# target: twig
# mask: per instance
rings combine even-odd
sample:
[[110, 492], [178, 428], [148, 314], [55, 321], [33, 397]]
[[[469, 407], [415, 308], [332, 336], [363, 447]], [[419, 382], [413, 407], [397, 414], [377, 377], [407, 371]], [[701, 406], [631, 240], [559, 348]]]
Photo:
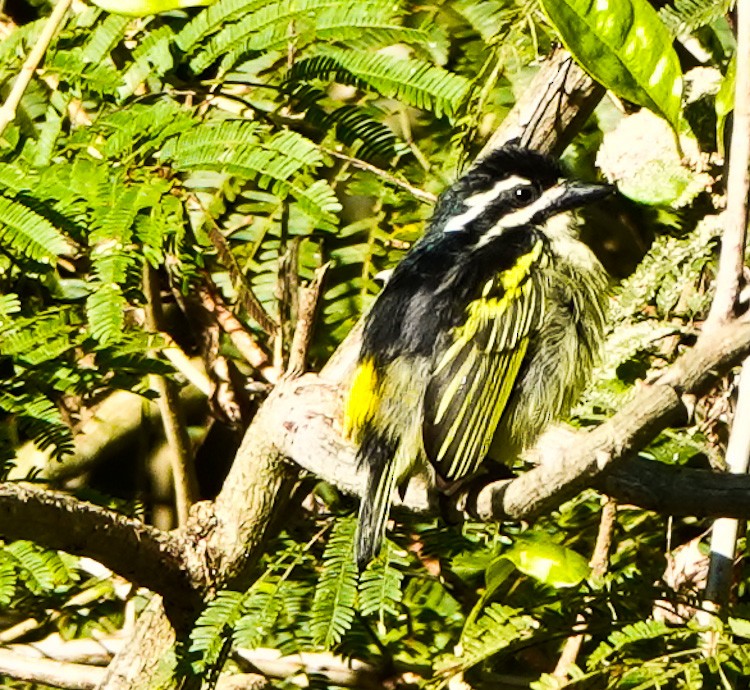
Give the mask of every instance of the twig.
[[[617, 501], [606, 497], [603, 507], [595, 547], [589, 564], [591, 568], [591, 577], [595, 580], [601, 580], [607, 572], [611, 547], [616, 523]], [[576, 661], [584, 640], [584, 634], [580, 633], [567, 639], [552, 675], [562, 679], [567, 677], [571, 667]], [[575, 626], [585, 628], [586, 619], [584, 613], [578, 613]]]
[[[5, 646], [22, 638], [27, 637], [36, 630], [51, 627], [71, 610], [78, 608], [87, 607], [102, 598], [102, 588], [98, 586], [93, 586], [84, 589], [69, 598], [56, 609], [46, 611], [46, 615], [39, 615], [39, 618], [28, 618], [0, 632], [0, 644]], [[108, 569], [99, 567], [111, 574]]]
[[197, 196], [190, 195], [190, 200], [200, 207], [209, 226], [208, 231], [209, 238], [216, 249], [222, 262], [229, 272], [237, 292], [238, 300], [249, 316], [254, 319], [267, 334], [275, 335], [279, 326], [267, 312], [248, 284], [243, 273], [238, 264], [221, 229]]
[[[738, 520], [730, 518], [721, 518], [713, 522], [709, 568], [703, 599], [703, 609], [711, 613], [717, 613], [728, 601], [731, 587], [739, 527]], [[750, 458], [750, 388], [750, 359], [746, 359], [743, 365], [740, 378], [738, 399], [726, 454], [726, 462], [728, 471], [733, 474], [746, 475]]]
[[94, 690], [105, 677], [105, 669], [87, 665], [67, 663], [39, 658], [26, 658], [20, 655], [4, 650], [0, 650], [0, 674], [6, 676], [31, 683], [47, 685], [70, 690]]
[[[167, 442], [171, 450], [171, 465], [178, 525], [184, 526], [187, 522], [191, 505], [197, 501], [199, 496], [197, 479], [193, 462], [192, 447], [176, 385], [165, 376], [158, 374], [150, 375], [151, 385], [158, 394], [158, 403]], [[146, 300], [147, 326], [153, 332], [160, 331], [162, 326], [161, 299], [158, 288], [156, 273], [149, 263], [145, 261], [143, 281]]]
[[402, 106], [399, 110], [399, 120], [401, 127], [402, 135], [413, 155], [422, 168], [426, 171], [430, 170], [430, 163], [417, 145], [412, 135], [409, 113], [406, 107]]
[[290, 207], [289, 202], [283, 202], [280, 224], [280, 238], [277, 265], [277, 274], [274, 295], [276, 299], [279, 325], [274, 340], [274, 367], [281, 372], [287, 369], [288, 349], [291, 343], [293, 326], [296, 319], [298, 305], [299, 267], [299, 238], [288, 239], [288, 230]]
[[[732, 317], [736, 309], [744, 272], [748, 213], [747, 200], [750, 189], [750, 54], [750, 0], [737, 0], [737, 37], [734, 111], [727, 181], [727, 205], [715, 294], [704, 329], [711, 330]], [[729, 600], [739, 527], [737, 520], [724, 518], [716, 521], [712, 529], [710, 560], [702, 608], [696, 618], [708, 628], [712, 616], [718, 613]], [[747, 474], [750, 453], [750, 358], [743, 364], [739, 387], [739, 394], [727, 448], [726, 463], [729, 472], [735, 474]], [[709, 654], [714, 650], [717, 640], [716, 635], [709, 631], [704, 636], [703, 643]]]
[[203, 305], [213, 316], [221, 328], [228, 336], [243, 358], [269, 382], [274, 383], [278, 380], [279, 372], [272, 366], [268, 355], [253, 335], [225, 304], [211, 282], [206, 281], [199, 291], [200, 297]]
[[383, 688], [383, 682], [377, 669], [368, 664], [356, 659], [342, 657], [329, 653], [308, 653], [304, 652], [294, 655], [284, 656], [276, 650], [266, 649], [238, 649], [233, 656], [243, 669], [260, 671], [265, 676], [275, 678], [286, 678], [301, 673], [324, 679], [327, 685], [367, 689], [374, 688]]
[[330, 266], [330, 262], [316, 269], [313, 279], [310, 284], [300, 289], [299, 306], [297, 319], [290, 349], [287, 371], [287, 375], [298, 376], [306, 370], [306, 360], [312, 336], [323, 281]]
[[53, 633], [40, 640], [23, 643], [8, 645], [7, 650], [21, 656], [32, 658], [45, 658], [61, 662], [83, 664], [95, 666], [105, 666], [110, 662], [113, 655], [122, 647], [124, 640], [122, 634], [118, 632], [114, 635], [72, 639], [65, 639], [58, 633]]
[[58, 0], [42, 30], [40, 35], [27, 57], [5, 102], [0, 108], [0, 137], [2, 137], [7, 127], [14, 119], [23, 95], [31, 80], [56, 32], [61, 25], [73, 0]]
[[419, 200], [433, 204], [437, 199], [436, 195], [418, 188], [396, 177], [384, 170], [362, 160], [348, 156], [324, 147], [319, 147], [322, 152], [335, 158], [345, 161], [355, 167], [364, 170], [371, 172], [393, 186], [396, 186], [410, 193]]
[[186, 354], [168, 333], [163, 331], [158, 334], [163, 339], [165, 346], [159, 351], [175, 368], [179, 372], [191, 383], [206, 396], [211, 395], [211, 383], [204, 371], [198, 369]]
[[0, 632], [0, 644], [5, 645], [13, 642], [24, 637], [30, 633], [38, 629], [43, 625], [43, 621], [36, 618], [27, 618]]
[[737, 29], [736, 68], [732, 133], [729, 154], [727, 182], [727, 207], [724, 214], [725, 226], [722, 238], [718, 272], [716, 278], [715, 294], [704, 329], [710, 329], [732, 317], [736, 307], [743, 277], [747, 224], [747, 201], [750, 184], [750, 172], [747, 167], [750, 160], [750, 2], [746, 0], [737, 0]]

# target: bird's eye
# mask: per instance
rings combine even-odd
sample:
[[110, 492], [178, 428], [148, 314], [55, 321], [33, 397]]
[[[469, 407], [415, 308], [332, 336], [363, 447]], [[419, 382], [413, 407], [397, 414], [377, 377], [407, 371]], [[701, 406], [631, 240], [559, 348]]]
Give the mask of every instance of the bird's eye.
[[522, 206], [528, 205], [537, 199], [539, 195], [537, 188], [530, 185], [524, 185], [516, 188], [513, 192], [514, 201], [517, 205]]

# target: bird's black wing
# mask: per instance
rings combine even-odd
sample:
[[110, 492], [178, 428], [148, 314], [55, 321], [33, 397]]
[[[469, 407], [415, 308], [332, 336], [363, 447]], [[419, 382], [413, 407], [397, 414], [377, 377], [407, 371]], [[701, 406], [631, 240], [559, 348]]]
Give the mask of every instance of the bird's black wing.
[[510, 268], [497, 274], [483, 286], [481, 295], [468, 304], [463, 324], [453, 329], [448, 349], [437, 356], [424, 401], [423, 442], [426, 455], [443, 479], [456, 480], [473, 473], [488, 452], [495, 432], [505, 410], [528, 348], [529, 336], [542, 320], [544, 307], [541, 265], [545, 258], [540, 240]]

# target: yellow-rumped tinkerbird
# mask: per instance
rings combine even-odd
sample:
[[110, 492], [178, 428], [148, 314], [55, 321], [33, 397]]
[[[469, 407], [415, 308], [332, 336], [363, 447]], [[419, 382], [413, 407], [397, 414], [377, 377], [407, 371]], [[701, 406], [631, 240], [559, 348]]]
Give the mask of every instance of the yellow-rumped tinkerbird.
[[443, 487], [474, 474], [486, 457], [506, 464], [531, 444], [550, 421], [569, 411], [586, 382], [599, 351], [605, 322], [606, 272], [591, 250], [579, 240], [573, 210], [612, 193], [612, 187], [566, 179], [557, 160], [532, 150], [506, 144], [481, 160], [441, 195], [425, 233], [395, 269], [366, 317], [358, 361], [346, 404], [345, 433], [359, 444], [357, 458], [366, 475], [356, 538], [356, 560], [361, 570], [379, 552], [394, 489], [408, 479], [416, 463], [429, 461]]

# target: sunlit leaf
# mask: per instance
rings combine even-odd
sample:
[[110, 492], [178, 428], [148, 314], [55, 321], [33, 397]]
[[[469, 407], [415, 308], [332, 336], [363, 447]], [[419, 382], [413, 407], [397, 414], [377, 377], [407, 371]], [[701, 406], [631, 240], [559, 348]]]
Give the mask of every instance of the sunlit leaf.
[[673, 38], [647, 0], [542, 0], [542, 5], [565, 45], [586, 70], [598, 81], [621, 97], [650, 109], [667, 119], [676, 129], [679, 121], [682, 85], [680, 64], [672, 45]]
[[734, 55], [729, 64], [720, 89], [716, 96], [715, 103], [715, 107], [717, 119], [717, 140], [720, 152], [724, 151], [724, 132], [726, 120], [728, 116], [732, 111], [734, 107], [735, 76], [736, 74], [736, 55]]
[[512, 547], [503, 554], [504, 558], [513, 563], [518, 570], [544, 583], [557, 588], [572, 587], [577, 585], [588, 576], [590, 569], [586, 559], [576, 552], [570, 549], [555, 543], [531, 538], [516, 538]]
[[142, 17], [163, 12], [189, 7], [204, 6], [212, 4], [215, 0], [92, 0], [93, 4], [107, 11], [112, 13], [136, 17]]

